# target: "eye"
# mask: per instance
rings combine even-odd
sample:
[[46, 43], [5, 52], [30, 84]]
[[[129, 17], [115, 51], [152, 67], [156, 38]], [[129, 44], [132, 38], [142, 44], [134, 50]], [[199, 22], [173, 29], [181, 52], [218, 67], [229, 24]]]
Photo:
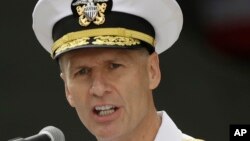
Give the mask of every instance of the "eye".
[[89, 73], [90, 71], [90, 69], [88, 68], [82, 68], [76, 73], [79, 75], [85, 75]]
[[115, 63], [111, 63], [110, 65], [110, 69], [115, 69], [121, 67], [123, 65]]

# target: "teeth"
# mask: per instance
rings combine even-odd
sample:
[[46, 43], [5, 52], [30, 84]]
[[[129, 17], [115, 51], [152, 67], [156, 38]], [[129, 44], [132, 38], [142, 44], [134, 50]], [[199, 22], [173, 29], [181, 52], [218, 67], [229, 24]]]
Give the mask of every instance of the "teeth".
[[97, 106], [96, 105], [95, 110], [100, 111], [113, 109], [115, 107], [110, 105], [106, 105], [104, 106]]
[[102, 106], [96, 106], [95, 109], [96, 110], [98, 115], [101, 116], [105, 116], [113, 113], [114, 111], [115, 113], [115, 106], [109, 105], [106, 105]]
[[105, 116], [113, 113], [114, 112], [116, 111], [113, 109], [109, 110], [101, 111], [97, 114], [100, 116]]

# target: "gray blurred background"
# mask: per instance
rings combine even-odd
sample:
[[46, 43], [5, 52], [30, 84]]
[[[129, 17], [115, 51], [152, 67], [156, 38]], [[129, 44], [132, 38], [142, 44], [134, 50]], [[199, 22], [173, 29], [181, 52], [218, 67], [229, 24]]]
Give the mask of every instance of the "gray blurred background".
[[[187, 134], [210, 141], [229, 141], [229, 124], [250, 124], [250, 17], [249, 0], [200, 0], [184, 1], [178, 0], [184, 14], [184, 25], [183, 30], [179, 39], [168, 51], [160, 55], [162, 74], [162, 80], [158, 89], [153, 92], [158, 110], [166, 110], [181, 130]], [[59, 76], [59, 70], [56, 62], [51, 59], [49, 55], [41, 46], [36, 39], [31, 28], [32, 20], [31, 15], [35, 4], [38, 0], [30, 0], [28, 1], [2, 1], [0, 11], [1, 16], [0, 27], [0, 45], [1, 49], [0, 62], [0, 141], [4, 141], [16, 137], [26, 137], [37, 133], [44, 127], [50, 125], [56, 126], [64, 132], [67, 141], [82, 141], [84, 140], [93, 141], [96, 139], [84, 128], [74, 110], [68, 104], [65, 98], [63, 84]]]

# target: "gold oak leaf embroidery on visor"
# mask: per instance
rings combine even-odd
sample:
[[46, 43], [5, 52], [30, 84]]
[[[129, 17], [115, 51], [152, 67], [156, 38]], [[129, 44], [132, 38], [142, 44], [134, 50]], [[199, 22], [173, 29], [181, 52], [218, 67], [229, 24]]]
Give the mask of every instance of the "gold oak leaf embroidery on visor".
[[87, 41], [91, 38], [87, 37], [81, 37], [83, 38], [76, 39], [63, 44], [64, 45], [59, 46], [61, 47], [59, 48], [54, 52], [57, 54], [58, 54], [68, 49], [75, 48], [75, 47], [89, 44], [89, 41]]
[[94, 37], [94, 42], [93, 40], [92, 44], [97, 45], [112, 45], [125, 46], [129, 46], [136, 45], [140, 44], [140, 41], [137, 39], [125, 37], [113, 36], [96, 36], [98, 37]]
[[127, 47], [135, 45], [139, 45], [141, 43], [140, 40], [132, 38], [125, 37], [113, 36], [96, 36], [98, 37], [94, 37], [92, 42], [88, 41], [90, 40], [90, 37], [84, 37], [77, 39], [69, 41], [60, 46], [55, 52], [56, 54], [60, 54], [60, 53], [65, 51], [66, 50], [78, 47], [78, 46], [89, 45], [110, 45], [127, 46]]

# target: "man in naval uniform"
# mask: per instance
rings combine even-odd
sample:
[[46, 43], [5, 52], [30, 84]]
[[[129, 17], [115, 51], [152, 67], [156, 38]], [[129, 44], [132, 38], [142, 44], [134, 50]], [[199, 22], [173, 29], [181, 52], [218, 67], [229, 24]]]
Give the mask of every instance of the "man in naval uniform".
[[39, 0], [33, 12], [33, 27], [36, 37], [44, 48], [50, 53], [52, 58], [58, 61], [61, 73], [60, 75], [65, 85], [65, 89], [66, 97], [69, 103], [76, 111], [81, 121], [88, 130], [95, 136], [98, 141], [193, 141], [197, 140], [181, 132], [170, 118], [165, 111], [157, 111], [154, 104], [152, 92], [160, 83], [161, 77], [158, 55], [169, 48], [177, 39], [182, 28], [183, 18], [181, 10], [179, 6], [175, 0], [67, 0]]

